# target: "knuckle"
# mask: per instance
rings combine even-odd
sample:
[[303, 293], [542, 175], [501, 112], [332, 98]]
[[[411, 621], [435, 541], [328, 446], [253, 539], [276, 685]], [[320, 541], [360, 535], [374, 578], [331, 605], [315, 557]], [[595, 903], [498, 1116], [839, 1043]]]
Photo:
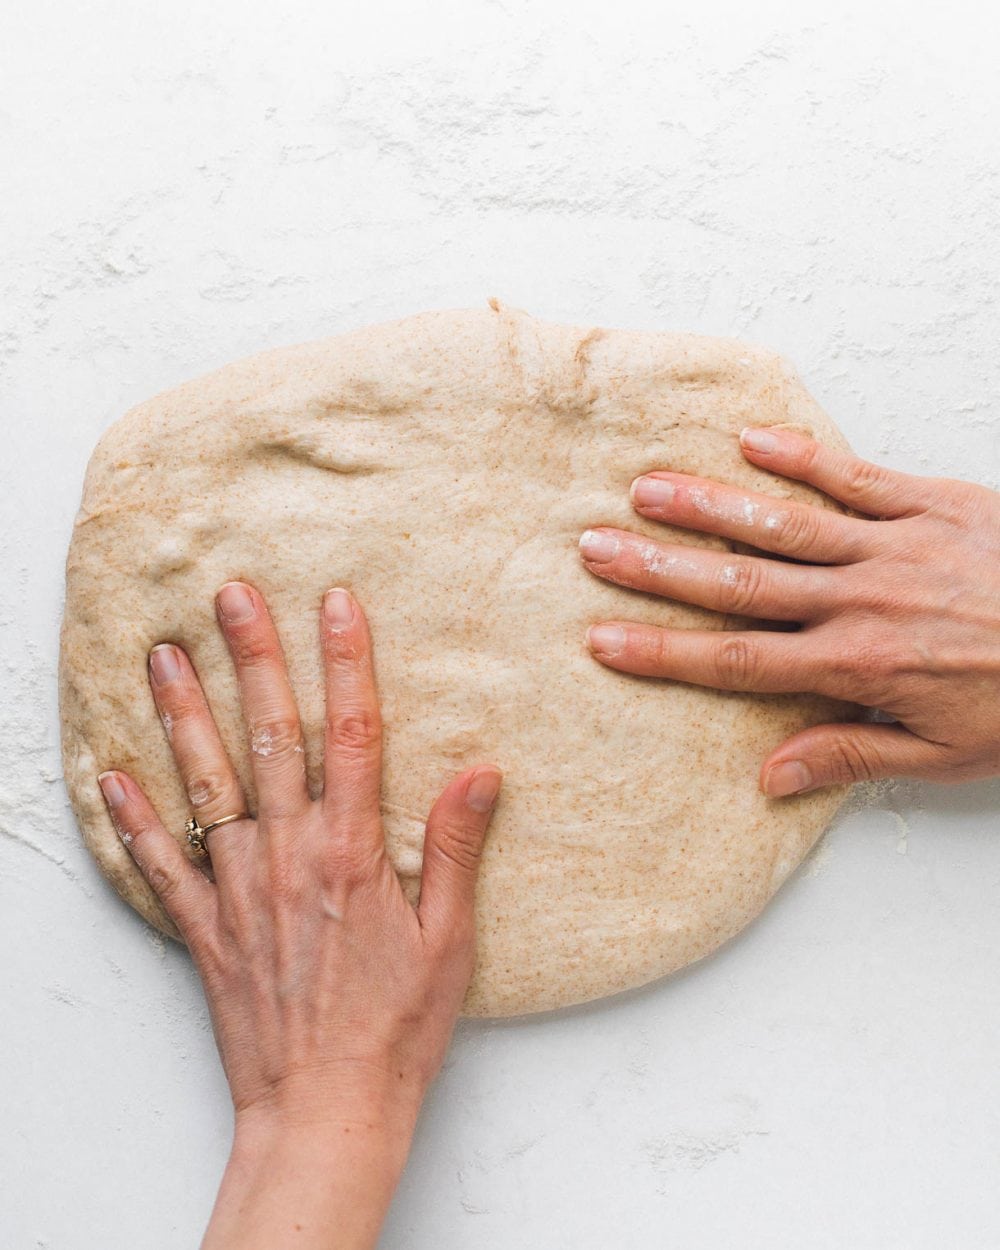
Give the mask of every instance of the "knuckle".
[[458, 825], [449, 824], [437, 829], [432, 845], [434, 852], [451, 866], [456, 867], [465, 872], [475, 872], [481, 859], [482, 849], [480, 839], [470, 831]]
[[866, 683], [890, 690], [902, 680], [926, 670], [932, 658], [925, 648], [919, 648], [911, 641], [906, 640], [900, 630], [894, 630], [887, 636], [861, 636], [850, 656], [855, 673]]
[[161, 707], [169, 713], [171, 723], [175, 726], [188, 724], [200, 718], [201, 704], [193, 692], [181, 687], [165, 695], [161, 694], [159, 700]]
[[888, 471], [881, 466], [861, 459], [851, 459], [845, 469], [845, 485], [850, 492], [857, 496], [862, 496], [874, 490], [883, 488], [888, 484], [889, 476]]
[[338, 712], [329, 718], [329, 734], [330, 744], [335, 748], [345, 752], [368, 753], [379, 744], [381, 736], [381, 722], [378, 713], [370, 709], [355, 709], [348, 711]]
[[244, 634], [237, 635], [232, 645], [235, 659], [238, 664], [249, 667], [270, 663], [275, 657], [275, 650], [273, 642], [270, 638], [257, 632], [252, 632]]
[[717, 647], [715, 662], [716, 674], [720, 686], [735, 689], [743, 689], [753, 684], [759, 671], [759, 655], [757, 646], [744, 636], [734, 634], [721, 640]]
[[853, 739], [847, 737], [835, 738], [829, 745], [826, 764], [835, 780], [847, 782], [858, 782], [870, 779], [875, 771], [874, 762]]
[[203, 768], [189, 776], [187, 783], [187, 791], [192, 807], [197, 810], [212, 809], [229, 801], [233, 793], [233, 786], [231, 778], [223, 769]]
[[187, 922], [183, 929], [182, 936], [192, 955], [203, 981], [210, 986], [218, 985], [224, 976], [228, 961], [226, 957], [226, 946], [218, 931], [218, 926], [201, 916]]
[[643, 651], [647, 652], [650, 666], [657, 672], [668, 673], [675, 658], [671, 650], [670, 633], [665, 629], [655, 629], [644, 638], [642, 650], [638, 653], [642, 657]]
[[374, 836], [363, 843], [356, 835], [363, 831], [355, 825], [348, 830], [339, 832], [318, 858], [314, 869], [322, 909], [327, 916], [341, 918], [345, 914], [349, 899], [355, 891], [364, 890], [386, 876], [387, 856], [383, 841], [376, 842]]
[[350, 887], [377, 880], [387, 867], [392, 870], [388, 861], [381, 824], [376, 816], [354, 823], [352, 830], [353, 836], [344, 840], [338, 851], [329, 857], [329, 866], [332, 873], [331, 884], [342, 884]]
[[817, 511], [808, 507], [796, 506], [788, 508], [777, 514], [778, 519], [774, 532], [781, 542], [783, 549], [791, 553], [806, 552], [814, 546], [821, 532], [822, 518]]
[[818, 470], [821, 466], [823, 457], [826, 449], [820, 442], [810, 437], [803, 437], [798, 444], [798, 467], [809, 472]]
[[219, 917], [216, 929], [216, 942], [220, 951], [239, 952], [240, 959], [248, 965], [252, 965], [265, 957], [273, 942], [270, 919], [260, 903], [256, 877], [251, 888], [247, 883], [242, 883], [240, 888], [228, 890], [220, 896]]
[[273, 757], [284, 757], [292, 753], [300, 753], [302, 749], [301, 728], [297, 717], [289, 712], [254, 720], [250, 728], [250, 748], [255, 757], [265, 761]]
[[363, 658], [367, 651], [363, 637], [359, 635], [356, 626], [343, 630], [323, 629], [323, 642], [327, 660], [336, 665], [350, 665]]
[[172, 866], [168, 866], [158, 862], [147, 864], [145, 872], [146, 880], [154, 892], [167, 909], [172, 915], [172, 907], [177, 901], [181, 893], [183, 885], [183, 879], [180, 873]]
[[881, 668], [873, 652], [863, 645], [852, 648], [845, 647], [841, 653], [829, 657], [824, 664], [825, 676], [822, 693], [870, 707], [880, 707], [892, 702], [896, 692], [891, 681]]
[[730, 610], [738, 614], [748, 613], [757, 603], [763, 590], [764, 577], [761, 565], [751, 560], [742, 560], [724, 564], [719, 575], [721, 603]]

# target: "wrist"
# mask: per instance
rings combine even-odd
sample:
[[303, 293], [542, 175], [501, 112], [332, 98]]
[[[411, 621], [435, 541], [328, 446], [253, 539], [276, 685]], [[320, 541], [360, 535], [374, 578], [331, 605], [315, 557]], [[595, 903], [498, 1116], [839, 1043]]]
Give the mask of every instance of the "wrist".
[[426, 1090], [425, 1083], [391, 1067], [352, 1063], [348, 1069], [341, 1065], [337, 1070], [303, 1071], [292, 1074], [254, 1101], [236, 1105], [234, 1134], [243, 1142], [271, 1146], [276, 1142], [315, 1135], [326, 1140], [352, 1136], [372, 1142], [408, 1140], [413, 1131]]
[[369, 1095], [349, 1105], [346, 1099], [311, 1110], [302, 1101], [287, 1099], [278, 1105], [248, 1107], [237, 1113], [232, 1150], [204, 1246], [206, 1250], [270, 1250], [273, 1246], [293, 1243], [305, 1250], [364, 1250], [375, 1245], [384, 1216], [406, 1161], [419, 1107], [400, 1101], [390, 1105]]
[[390, 1109], [372, 1102], [349, 1108], [342, 1104], [335, 1109], [327, 1107], [320, 1113], [298, 1105], [247, 1109], [236, 1114], [230, 1161], [248, 1170], [267, 1165], [278, 1158], [323, 1170], [332, 1158], [352, 1167], [363, 1166], [385, 1176], [398, 1175], [405, 1165], [420, 1106], [398, 1105]]

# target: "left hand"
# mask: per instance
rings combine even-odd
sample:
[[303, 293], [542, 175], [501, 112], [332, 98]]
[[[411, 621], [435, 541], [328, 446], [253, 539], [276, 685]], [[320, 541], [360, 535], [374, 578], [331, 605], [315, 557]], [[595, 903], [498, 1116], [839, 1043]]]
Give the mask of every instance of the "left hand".
[[[247, 729], [258, 804], [257, 815], [222, 824], [207, 836], [215, 882], [203, 874], [164, 827], [135, 779], [118, 770], [100, 777], [114, 826], [186, 941], [201, 976], [235, 1109], [234, 1148], [204, 1247], [369, 1247], [403, 1165], [422, 1098], [442, 1061], [474, 964], [474, 891], [484, 837], [502, 777], [494, 765], [479, 765], [450, 780], [427, 819], [419, 907], [407, 901], [386, 850], [380, 816], [381, 724], [369, 629], [359, 602], [339, 587], [326, 594], [317, 632], [327, 671], [323, 794], [312, 797], [307, 782], [301, 725], [275, 626], [259, 591], [232, 581], [217, 595], [218, 622], [233, 657]], [[163, 643], [150, 656], [151, 688], [191, 802], [203, 827], [246, 808], [246, 800], [191, 662], [178, 646]]]
[[778, 746], [761, 764], [760, 787], [773, 798], [829, 785], [901, 775], [954, 783], [1000, 773], [1000, 494], [972, 483], [906, 475], [858, 459], [786, 429], [744, 429], [741, 450], [757, 466], [809, 484], [865, 516], [850, 516], [677, 473], [653, 471], [635, 479], [631, 493], [634, 509], [648, 519], [722, 536], [796, 562], [657, 542], [626, 531], [601, 527], [582, 535], [581, 556], [589, 571], [617, 584], [731, 614], [799, 624], [796, 631], [666, 629], [623, 621], [601, 622], [587, 632], [593, 656], [615, 670], [733, 690], [775, 693], [812, 692], [880, 709], [898, 722], [828, 724], [807, 729]]

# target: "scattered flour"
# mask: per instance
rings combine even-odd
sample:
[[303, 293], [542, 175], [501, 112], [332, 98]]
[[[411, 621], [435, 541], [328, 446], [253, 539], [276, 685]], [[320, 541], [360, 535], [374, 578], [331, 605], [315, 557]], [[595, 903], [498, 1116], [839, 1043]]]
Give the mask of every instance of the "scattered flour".
[[693, 560], [667, 552], [653, 542], [641, 546], [638, 551], [639, 560], [646, 572], [654, 576], [664, 576], [673, 573], [685, 573], [695, 575], [699, 574], [699, 565]]

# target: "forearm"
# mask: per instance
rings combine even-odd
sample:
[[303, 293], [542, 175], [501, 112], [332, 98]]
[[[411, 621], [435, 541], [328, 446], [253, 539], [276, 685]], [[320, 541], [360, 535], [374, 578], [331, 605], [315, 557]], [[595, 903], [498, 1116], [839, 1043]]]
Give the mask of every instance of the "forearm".
[[277, 1246], [295, 1246], [297, 1250], [367, 1250], [374, 1246], [408, 1153], [413, 1124], [399, 1121], [392, 1125], [362, 1117], [340, 1123], [296, 1125], [267, 1123], [237, 1124], [233, 1147], [201, 1250], [273, 1250]]

